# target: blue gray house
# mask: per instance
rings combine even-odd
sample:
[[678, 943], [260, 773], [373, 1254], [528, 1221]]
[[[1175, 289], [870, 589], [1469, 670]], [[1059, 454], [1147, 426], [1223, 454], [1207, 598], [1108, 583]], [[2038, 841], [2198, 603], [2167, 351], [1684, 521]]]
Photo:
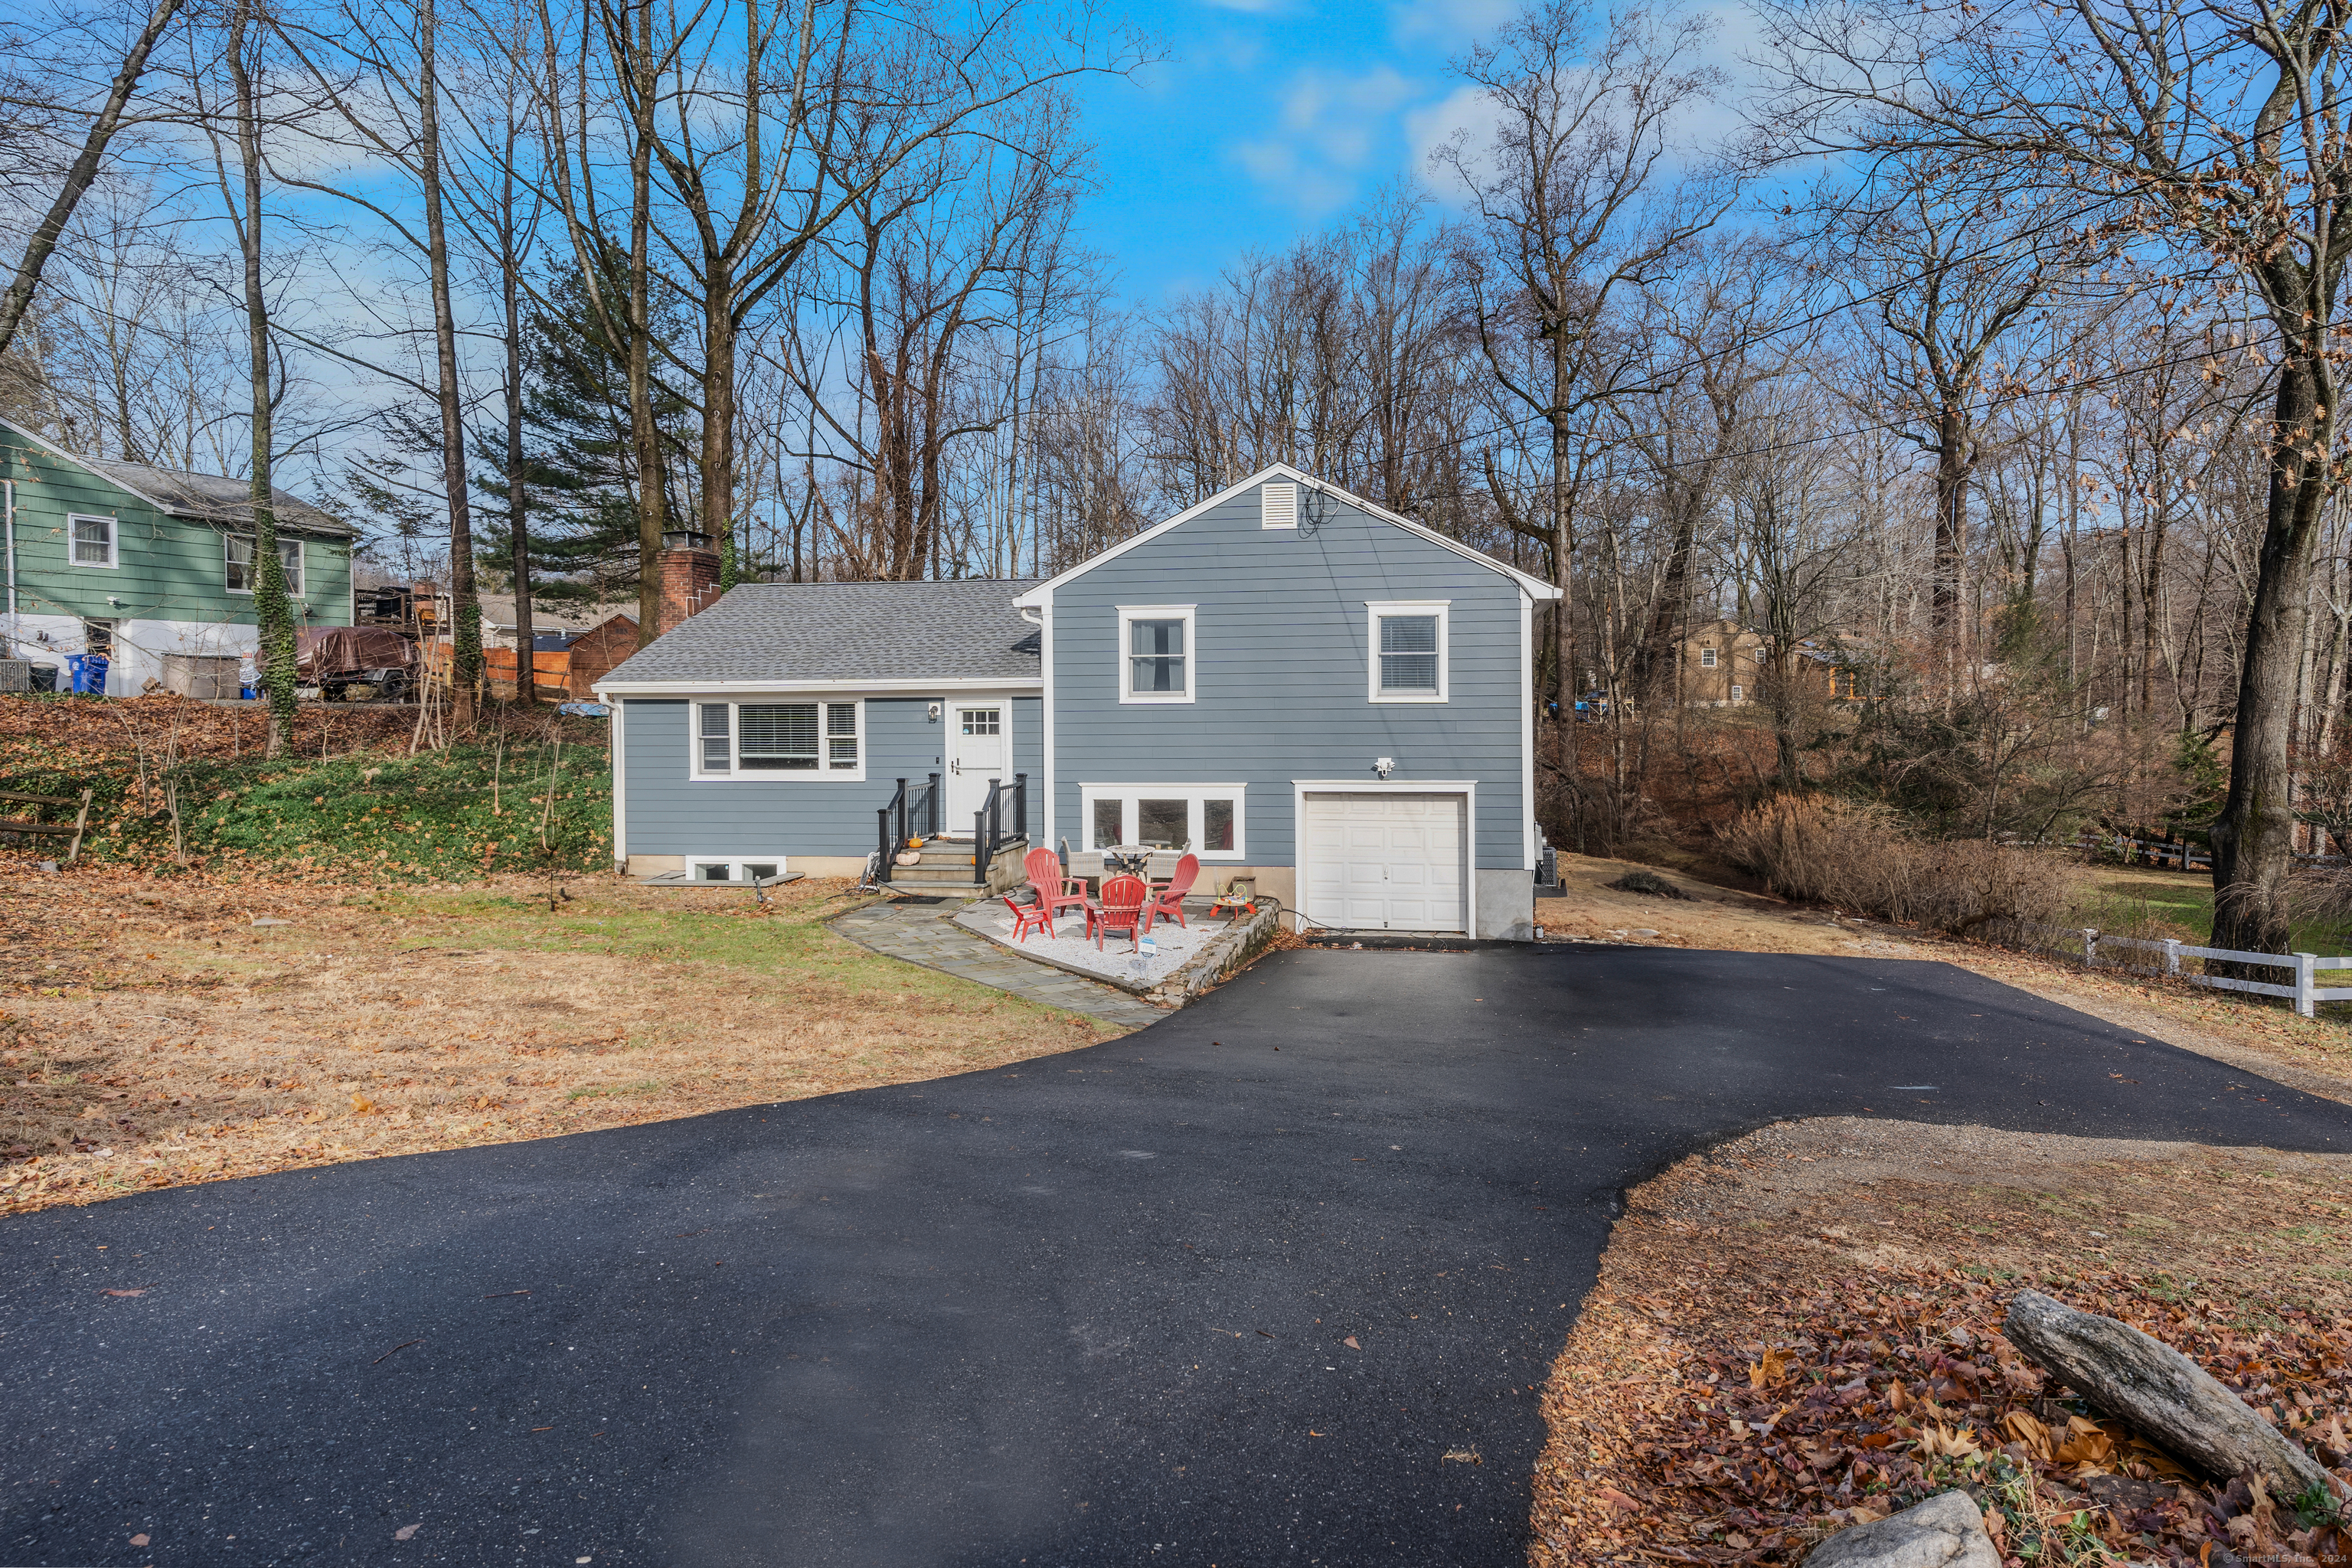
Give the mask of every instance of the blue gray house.
[[1004, 837], [1078, 850], [1137, 844], [1192, 849], [1211, 887], [1244, 876], [1316, 923], [1342, 929], [1528, 934], [1539, 842], [1533, 814], [1533, 607], [1559, 592], [1538, 579], [1284, 466], [1273, 467], [1049, 580], [740, 585], [612, 670], [596, 687], [614, 710], [616, 858], [633, 876], [734, 881], [780, 869], [850, 876], [904, 833], [928, 837], [922, 876], [972, 880], [970, 839]]

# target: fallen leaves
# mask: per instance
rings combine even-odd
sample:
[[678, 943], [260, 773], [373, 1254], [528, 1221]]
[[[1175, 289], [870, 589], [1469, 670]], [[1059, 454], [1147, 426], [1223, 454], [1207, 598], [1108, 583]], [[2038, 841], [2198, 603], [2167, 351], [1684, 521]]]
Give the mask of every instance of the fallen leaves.
[[[1544, 1395], [1550, 1440], [1536, 1474], [1530, 1568], [1629, 1568], [1664, 1562], [1790, 1567], [1833, 1531], [1883, 1518], [1937, 1490], [1964, 1488], [1986, 1511], [2005, 1568], [2088, 1568], [2094, 1563], [2210, 1568], [2232, 1559], [2336, 1566], [2336, 1522], [2245, 1485], [2209, 1486], [2125, 1426], [2101, 1417], [2020, 1355], [2000, 1332], [2009, 1293], [2025, 1282], [2130, 1323], [2189, 1354], [2331, 1467], [2352, 1499], [2352, 1313], [2304, 1211], [2338, 1215], [2343, 1163], [2291, 1182], [2271, 1154], [2248, 1159], [2264, 1202], [2231, 1201], [2231, 1228], [2149, 1226], [2172, 1247], [2170, 1273], [2122, 1256], [2040, 1268], [2002, 1248], [2039, 1246], [2051, 1211], [2147, 1215], [2231, 1198], [2237, 1168], [2200, 1154], [2193, 1181], [2168, 1167], [2096, 1166], [2063, 1192], [1919, 1185], [1885, 1177], [1822, 1197], [1811, 1174], [1774, 1187], [1738, 1157], [1682, 1178], [1703, 1191], [1658, 1184], [1635, 1194]], [[1843, 1229], [1867, 1241], [1824, 1240], [1825, 1216]], [[1675, 1217], [1702, 1208], [1715, 1226]]]
[[421, 1522], [405, 1525], [394, 1531], [394, 1539], [398, 1542], [405, 1542], [411, 1540], [421, 1528]]

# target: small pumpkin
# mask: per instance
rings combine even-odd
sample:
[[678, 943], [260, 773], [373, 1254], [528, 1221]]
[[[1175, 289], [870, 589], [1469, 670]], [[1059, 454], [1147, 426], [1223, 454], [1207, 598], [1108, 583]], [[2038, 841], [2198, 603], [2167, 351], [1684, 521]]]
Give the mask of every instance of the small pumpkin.
[[911, 867], [919, 864], [921, 858], [920, 854], [911, 849], [898, 854], [895, 858], [895, 864], [901, 867]]

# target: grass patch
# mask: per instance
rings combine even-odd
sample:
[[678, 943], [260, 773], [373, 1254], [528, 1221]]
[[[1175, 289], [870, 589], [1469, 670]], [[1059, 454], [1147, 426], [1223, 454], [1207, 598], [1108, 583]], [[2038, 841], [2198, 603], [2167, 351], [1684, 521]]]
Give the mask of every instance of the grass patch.
[[661, 1080], [646, 1079], [635, 1083], [606, 1086], [585, 1086], [568, 1090], [564, 1098], [568, 1100], [604, 1097], [659, 1093], [667, 1087]]

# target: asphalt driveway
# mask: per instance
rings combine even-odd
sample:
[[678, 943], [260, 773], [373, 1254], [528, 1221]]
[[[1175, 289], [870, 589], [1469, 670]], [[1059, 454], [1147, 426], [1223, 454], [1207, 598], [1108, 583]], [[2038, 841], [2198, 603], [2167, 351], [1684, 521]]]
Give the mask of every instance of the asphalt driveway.
[[1783, 1116], [1864, 1113], [2074, 1133], [2352, 1152], [2352, 1112], [1939, 964], [1664, 951], [1282, 953], [1140, 1036], [1001, 1071], [638, 1128], [181, 1189], [0, 1221], [0, 1562], [10, 1563], [1024, 1564], [1505, 1564], [1522, 1561], [1530, 1469], [1543, 1438], [1536, 1394], [1593, 1273], [1622, 1189], [1688, 1151]]

